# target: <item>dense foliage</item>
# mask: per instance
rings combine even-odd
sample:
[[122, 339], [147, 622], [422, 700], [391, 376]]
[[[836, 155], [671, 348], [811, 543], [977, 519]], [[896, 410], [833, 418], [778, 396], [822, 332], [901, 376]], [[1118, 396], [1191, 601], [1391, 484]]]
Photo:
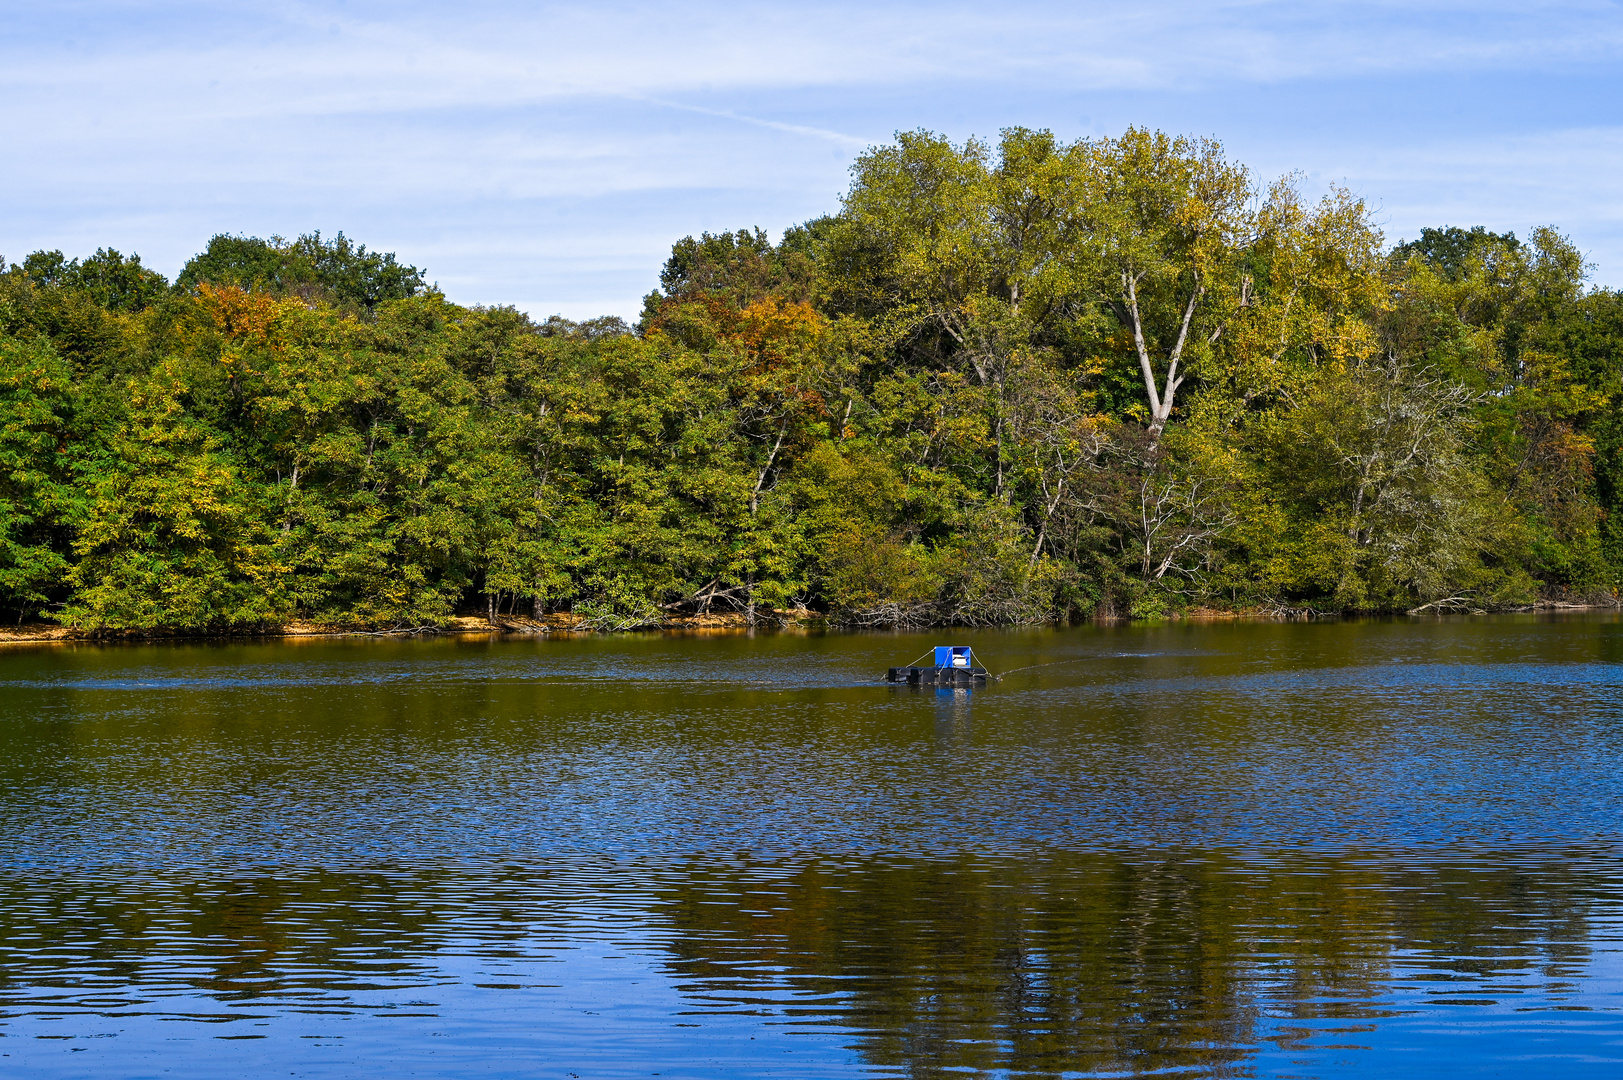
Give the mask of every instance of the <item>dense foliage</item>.
[[215, 237], [171, 285], [135, 258], [104, 250], [81, 261], [42, 251], [0, 272], [0, 601], [18, 621], [41, 614], [87, 630], [244, 630], [293, 620], [384, 627], [433, 625], [463, 606], [528, 614], [567, 609], [600, 626], [648, 625], [680, 610], [815, 611], [852, 624], [997, 623], [1213, 608], [1363, 611], [1506, 607], [1548, 596], [1613, 596], [1623, 570], [1623, 296], [1585, 286], [1584, 259], [1565, 237], [1440, 228], [1389, 250], [1362, 202], [1343, 190], [1310, 202], [1289, 178], [1262, 190], [1214, 144], [1130, 129], [1121, 138], [1063, 143], [1046, 132], [1009, 129], [996, 147], [913, 132], [859, 157], [841, 210], [771, 239], [757, 229], [680, 240], [635, 329], [615, 319], [534, 321], [514, 309], [453, 306], [412, 268], [346, 240]]

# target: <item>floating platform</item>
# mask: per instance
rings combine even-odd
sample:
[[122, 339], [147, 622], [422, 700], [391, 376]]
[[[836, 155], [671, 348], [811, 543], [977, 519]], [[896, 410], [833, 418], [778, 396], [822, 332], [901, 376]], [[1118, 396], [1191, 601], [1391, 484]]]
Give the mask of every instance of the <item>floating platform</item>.
[[894, 667], [889, 669], [888, 681], [892, 683], [903, 683], [911, 685], [952, 686], [968, 686], [984, 684], [988, 673], [982, 668]]
[[915, 666], [893, 667], [888, 670], [887, 682], [926, 686], [971, 686], [985, 683], [988, 675], [986, 669], [975, 664], [972, 650], [966, 646], [944, 646], [934, 648], [935, 662], [932, 666]]

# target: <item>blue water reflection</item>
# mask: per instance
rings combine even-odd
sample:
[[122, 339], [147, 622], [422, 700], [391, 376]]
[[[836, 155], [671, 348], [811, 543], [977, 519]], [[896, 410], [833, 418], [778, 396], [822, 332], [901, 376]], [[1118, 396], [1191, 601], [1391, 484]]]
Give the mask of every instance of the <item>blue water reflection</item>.
[[1623, 1064], [1623, 847], [1623, 623], [1592, 617], [955, 633], [1008, 678], [975, 689], [888, 687], [881, 674], [931, 641], [904, 635], [223, 643], [15, 651], [0, 661], [0, 1074], [49, 1076], [373, 1075], [387, 1067], [420, 1076], [1047, 1076], [1616, 1075]]

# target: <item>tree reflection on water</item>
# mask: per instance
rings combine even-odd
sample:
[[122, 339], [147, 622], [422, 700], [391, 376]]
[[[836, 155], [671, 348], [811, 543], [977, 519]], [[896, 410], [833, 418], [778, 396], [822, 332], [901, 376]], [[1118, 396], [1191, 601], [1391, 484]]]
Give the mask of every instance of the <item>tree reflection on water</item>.
[[[835, 1018], [857, 1031], [860, 1051], [874, 1064], [925, 1077], [957, 1070], [1095, 1074], [1193, 1070], [1219, 1076], [1244, 1063], [1263, 1043], [1303, 1051], [1354, 1047], [1383, 1019], [1396, 1014], [1396, 986], [1434, 981], [1437, 994], [1467, 990], [1471, 1002], [1537, 991], [1564, 1000], [1587, 960], [1594, 883], [1557, 865], [1393, 864], [1349, 857], [1300, 859], [1269, 865], [1236, 857], [1142, 858], [1061, 855], [1023, 861], [973, 859], [804, 866], [780, 878], [694, 867], [689, 881], [672, 891], [668, 915], [682, 931], [673, 939], [671, 969], [689, 991], [717, 1008], [772, 1007], [803, 1022]], [[800, 1002], [764, 991], [773, 981], [806, 997]], [[1487, 984], [1514, 978], [1515, 989]]]
[[[642, 957], [608, 992], [664, 1021], [681, 1020], [686, 1050], [702, 1049], [728, 1015], [779, 1030], [840, 1032], [867, 1067], [887, 1075], [1183, 1073], [1248, 1076], [1270, 1051], [1300, 1062], [1370, 1046], [1386, 1022], [1431, 1013], [1454, 1025], [1490, 1011], [1462, 1014], [1457, 1007], [1513, 1002], [1519, 1010], [1582, 1009], [1593, 944], [1619, 916], [1609, 870], [1570, 853], [1506, 854], [1482, 858], [1393, 859], [1295, 852], [1272, 860], [1235, 854], [1066, 854], [792, 861], [701, 859], [581, 860], [487, 869], [442, 864], [378, 871], [247, 872], [216, 877], [80, 871], [0, 877], [0, 1027], [79, 1016], [74, 1031], [142, 1016], [219, 1023], [286, 1020], [290, 1037], [317, 1015], [354, 1034], [384, 1015], [450, 1017], [483, 1043], [512, 1038], [512, 1010], [541, 1055], [579, 1048], [580, 1035], [545, 1030], [577, 1005], [576, 990], [524, 965], [605, 950]], [[1482, 1025], [1468, 1051], [1484, 1059], [1505, 1050]], [[495, 1010], [479, 994], [523, 992]], [[647, 1022], [618, 1030], [646, 1042]], [[626, 1059], [659, 1051], [625, 1044]]]

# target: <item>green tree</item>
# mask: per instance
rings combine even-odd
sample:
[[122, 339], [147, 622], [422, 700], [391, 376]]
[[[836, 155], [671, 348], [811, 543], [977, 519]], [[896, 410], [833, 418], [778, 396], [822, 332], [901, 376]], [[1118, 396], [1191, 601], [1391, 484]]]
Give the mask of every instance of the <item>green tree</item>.
[[318, 230], [290, 241], [276, 236], [266, 239], [221, 234], [211, 238], [206, 250], [188, 261], [175, 282], [179, 289], [195, 289], [200, 283], [263, 290], [311, 301], [319, 300], [348, 311], [373, 314], [381, 303], [419, 295], [426, 287], [422, 273], [417, 267], [400, 264], [393, 253], [372, 252], [348, 239], [342, 232], [325, 241]]
[[68, 539], [82, 499], [64, 453], [74, 425], [75, 392], [72, 369], [43, 338], [22, 339], [0, 333], [0, 602], [17, 613], [19, 622], [61, 595], [61, 583], [68, 566]]
[[109, 465], [89, 479], [88, 501], [72, 544], [76, 560], [66, 577], [75, 592], [56, 617], [71, 626], [89, 630], [225, 630], [259, 625], [284, 613], [278, 603], [283, 569], [270, 558], [261, 498], [221, 434], [192, 414], [184, 366], [172, 361], [126, 384], [131, 406], [127, 423], [113, 438]]
[[22, 272], [40, 286], [81, 292], [97, 305], [111, 311], [130, 313], [140, 312], [163, 298], [168, 293], [168, 283], [162, 275], [141, 265], [140, 256], [133, 254], [127, 258], [114, 249], [98, 249], [95, 254], [82, 260], [65, 258], [61, 251], [40, 251], [29, 255], [22, 265]]
[[1483, 398], [1439, 373], [1389, 359], [1327, 370], [1292, 408], [1277, 412], [1255, 426], [1263, 503], [1247, 515], [1247, 535], [1261, 559], [1262, 580], [1290, 596], [1344, 610], [1389, 610], [1395, 607], [1477, 608], [1532, 600], [1532, 583], [1517, 561], [1525, 546], [1525, 529], [1499, 498], [1471, 455], [1471, 411]]
[[1420, 240], [1397, 247], [1392, 255], [1400, 299], [1379, 324], [1389, 348], [1427, 364], [1480, 393], [1473, 447], [1490, 484], [1518, 509], [1530, 528], [1532, 570], [1551, 586], [1589, 589], [1617, 582], [1602, 553], [1601, 524], [1603, 512], [1594, 492], [1594, 431], [1610, 411], [1618, 369], [1609, 358], [1597, 364], [1593, 352], [1576, 365], [1571, 331], [1582, 333], [1585, 265], [1577, 248], [1553, 229], [1536, 229], [1527, 243], [1480, 228], [1423, 230]]

